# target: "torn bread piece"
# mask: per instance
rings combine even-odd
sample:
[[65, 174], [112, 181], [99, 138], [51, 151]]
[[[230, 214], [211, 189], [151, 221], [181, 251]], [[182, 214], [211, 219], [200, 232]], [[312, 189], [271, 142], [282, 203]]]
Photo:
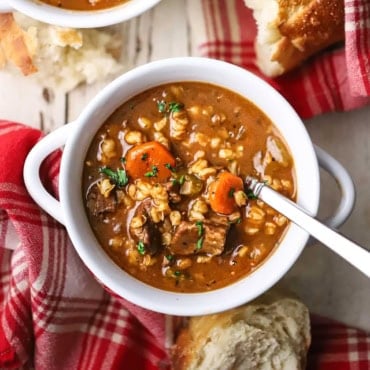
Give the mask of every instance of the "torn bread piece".
[[[47, 87], [55, 88], [64, 92], [70, 91], [82, 83], [90, 84], [108, 77], [114, 77], [125, 69], [120, 60], [123, 42], [123, 36], [121, 30], [118, 26], [101, 29], [75, 29], [58, 27], [40, 22], [32, 19], [15, 11], [14, 15], [10, 14], [0, 15], [0, 31], [5, 35], [5, 40], [12, 40], [5, 43], [1, 36], [1, 48], [5, 57], [2, 67], [6, 66], [8, 71], [15, 72], [11, 67], [12, 63], [26, 76], [31, 74], [33, 78]], [[1, 23], [4, 25], [1, 31]]]
[[243, 306], [217, 314], [190, 318], [185, 326], [180, 332], [172, 349], [173, 368], [177, 370], [290, 370], [305, 370], [307, 353], [311, 342], [309, 312], [306, 306], [296, 298], [274, 288], [252, 302]]
[[312, 55], [334, 44], [344, 40], [344, 0], [244, 0], [247, 7], [251, 8], [257, 24], [258, 31], [255, 45], [258, 68], [267, 76], [275, 77], [283, 74], [295, 68]]
[[30, 35], [23, 31], [15, 21], [12, 13], [1, 13], [0, 18], [0, 67], [4, 67], [6, 65], [6, 61], [10, 61], [21, 70], [24, 75], [28, 75], [36, 72], [37, 69], [33, 62], [32, 58], [35, 51], [34, 44]]

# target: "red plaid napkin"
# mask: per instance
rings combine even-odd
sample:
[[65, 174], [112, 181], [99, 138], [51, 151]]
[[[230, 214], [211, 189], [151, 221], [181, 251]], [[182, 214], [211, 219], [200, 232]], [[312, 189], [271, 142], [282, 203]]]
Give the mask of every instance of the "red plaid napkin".
[[307, 370], [370, 370], [370, 334], [353, 328], [350, 328], [340, 323], [317, 316], [311, 317], [312, 331], [312, 341], [308, 356]]
[[254, 42], [256, 34], [256, 26], [251, 11], [244, 4], [244, 0], [202, 0], [202, 8], [205, 21], [206, 35], [206, 41], [200, 45], [201, 55], [224, 60], [244, 67], [264, 78], [285, 96], [288, 101], [293, 105], [302, 118], [307, 118], [329, 111], [345, 111], [360, 107], [370, 102], [370, 2], [366, 0], [345, 0], [345, 47], [321, 53], [299, 68], [281, 77], [274, 79], [269, 79], [263, 76], [255, 64]]
[[[31, 147], [41, 138], [41, 132], [22, 125], [0, 120], [0, 328], [0, 369], [33, 368], [50, 370], [55, 369], [113, 369], [164, 370], [170, 367], [165, 347], [165, 326], [174, 319], [142, 309], [124, 300], [113, 297], [105, 292], [83, 265], [70, 242], [63, 226], [39, 209], [29, 196], [24, 186], [22, 173], [24, 160]], [[358, 330], [348, 328], [343, 325], [313, 318], [312, 323], [313, 342], [309, 360], [309, 370], [366, 370], [370, 368], [370, 336]], [[55, 194], [59, 170], [60, 152], [56, 152], [48, 158], [42, 169], [43, 177], [50, 190]]]
[[[123, 369], [165, 369], [169, 362], [164, 346], [165, 340], [165, 317], [142, 309], [125, 301], [113, 297], [104, 291], [83, 265], [71, 244], [63, 227], [37, 207], [24, 188], [22, 171], [25, 158], [30, 149], [40, 138], [42, 132], [20, 125], [0, 120], [0, 326], [0, 369], [9, 368], [66, 369]], [[56, 189], [60, 158], [59, 151], [48, 158], [42, 171], [51, 191]]]

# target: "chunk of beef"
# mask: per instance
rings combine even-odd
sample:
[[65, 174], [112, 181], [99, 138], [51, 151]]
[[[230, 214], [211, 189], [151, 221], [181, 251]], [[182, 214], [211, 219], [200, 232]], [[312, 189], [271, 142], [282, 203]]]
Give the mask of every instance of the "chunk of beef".
[[115, 212], [117, 205], [117, 201], [114, 192], [111, 192], [109, 196], [107, 197], [100, 193], [97, 185], [93, 185], [89, 190], [87, 194], [87, 207], [92, 215], [96, 217], [104, 217], [105, 214]]
[[200, 227], [195, 224], [197, 223], [186, 221], [182, 221], [176, 230], [169, 246], [171, 253], [181, 255], [202, 254], [206, 254], [212, 256], [220, 255], [223, 251], [229, 227], [226, 217], [219, 218], [217, 217], [202, 222], [202, 227], [203, 231], [201, 235], [199, 235], [199, 231]]
[[179, 192], [180, 188], [179, 184], [172, 182], [174, 181], [170, 181], [164, 184], [169, 197], [169, 201], [174, 204], [181, 202], [181, 196]]
[[145, 224], [141, 227], [137, 228], [130, 227], [130, 234], [137, 244], [140, 241], [144, 243], [145, 251], [151, 255], [154, 255], [158, 250], [161, 244], [161, 235], [155, 223], [151, 219], [149, 215], [151, 204], [151, 199], [146, 199], [142, 201], [135, 211], [134, 217], [140, 217], [140, 218], [144, 216], [146, 220]]

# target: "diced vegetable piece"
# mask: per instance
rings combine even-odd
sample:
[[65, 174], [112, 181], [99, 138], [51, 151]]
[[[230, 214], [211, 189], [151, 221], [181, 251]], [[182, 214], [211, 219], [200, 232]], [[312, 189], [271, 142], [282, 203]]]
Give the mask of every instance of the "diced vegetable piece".
[[179, 184], [181, 184], [180, 193], [180, 194], [190, 196], [194, 196], [198, 195], [201, 191], [203, 187], [203, 182], [195, 176], [193, 175], [186, 174], [185, 176], [179, 176], [178, 179]]
[[216, 180], [209, 185], [209, 195], [210, 205], [213, 211], [219, 213], [228, 215], [232, 213], [237, 207], [233, 194], [237, 191], [243, 190], [243, 182], [241, 178], [232, 174], [228, 172], [222, 172]]
[[127, 153], [125, 167], [128, 174], [132, 179], [145, 178], [154, 178], [152, 179], [159, 182], [166, 181], [171, 176], [171, 172], [169, 168], [173, 168], [176, 164], [175, 159], [165, 146], [155, 141], [151, 141], [132, 147]]

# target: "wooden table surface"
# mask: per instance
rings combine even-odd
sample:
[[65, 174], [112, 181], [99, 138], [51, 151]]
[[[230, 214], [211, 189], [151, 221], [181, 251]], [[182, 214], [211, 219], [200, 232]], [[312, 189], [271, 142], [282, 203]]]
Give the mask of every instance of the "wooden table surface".
[[[369, 280], [322, 245], [317, 244], [307, 247], [295, 265], [282, 281], [299, 295], [312, 311], [370, 331], [370, 287]], [[355, 208], [350, 218], [341, 228], [341, 232], [364, 246], [370, 248], [370, 106], [351, 112], [327, 114], [304, 122], [313, 141], [339, 160], [349, 171], [355, 183], [357, 194]], [[123, 60], [126, 70], [153, 60], [176, 56], [200, 55], [197, 46], [204, 38], [205, 32], [200, 10], [200, 0], [163, 0], [158, 6], [142, 15], [122, 25], [122, 32], [124, 37]], [[21, 122], [48, 132], [75, 119], [87, 103], [108, 81], [101, 82], [88, 86], [82, 85], [66, 95], [57, 89], [53, 90], [22, 76], [3, 71], [0, 75], [0, 118]], [[339, 198], [339, 193], [334, 182], [326, 173], [322, 173], [321, 184], [322, 188], [320, 216], [328, 215], [335, 207]]]

